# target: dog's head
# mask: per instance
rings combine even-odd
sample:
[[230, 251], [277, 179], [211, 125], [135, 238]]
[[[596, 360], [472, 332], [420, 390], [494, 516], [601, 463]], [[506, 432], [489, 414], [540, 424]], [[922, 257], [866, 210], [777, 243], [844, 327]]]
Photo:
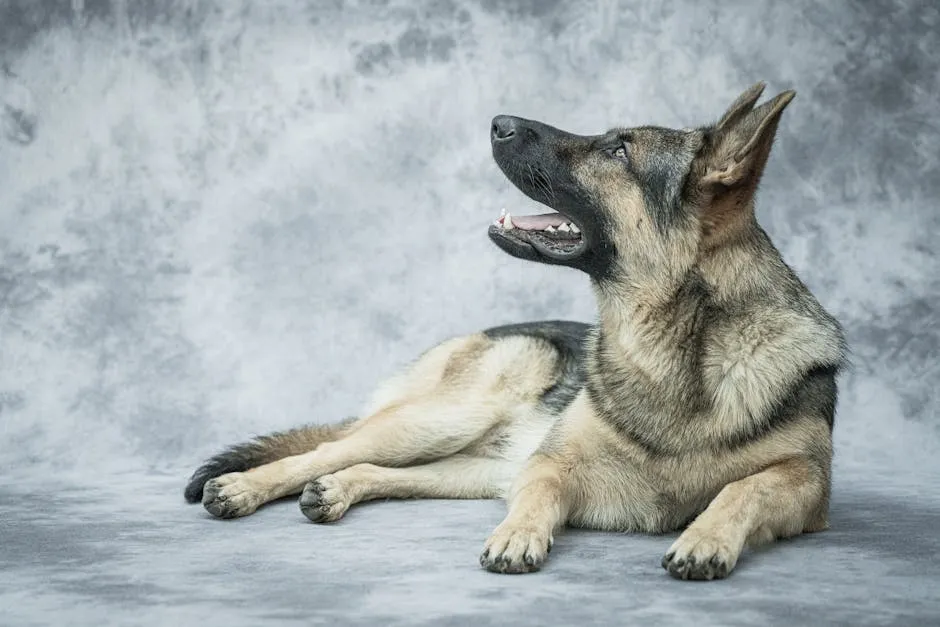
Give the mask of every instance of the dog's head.
[[503, 115], [493, 118], [491, 138], [494, 159], [509, 180], [530, 197], [556, 212], [534, 216], [503, 216], [490, 227], [489, 236], [501, 249], [518, 258], [579, 268], [599, 281], [623, 273], [687, 269], [700, 252], [733, 240], [753, 222], [753, 197], [768, 157], [781, 113], [796, 93], [787, 90], [759, 107], [754, 107], [765, 86], [759, 83], [742, 94], [715, 125], [693, 129], [677, 130], [656, 127], [616, 128], [600, 135], [582, 136], [568, 133], [539, 122]]

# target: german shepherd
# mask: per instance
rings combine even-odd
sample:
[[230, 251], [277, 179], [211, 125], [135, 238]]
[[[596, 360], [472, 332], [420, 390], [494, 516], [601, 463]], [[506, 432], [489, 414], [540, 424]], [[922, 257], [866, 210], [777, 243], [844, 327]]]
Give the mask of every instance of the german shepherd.
[[500, 114], [492, 120], [491, 139], [494, 161], [517, 188], [554, 212], [535, 216], [504, 215], [488, 228], [491, 241], [515, 258], [582, 269], [590, 278], [600, 312], [594, 325], [553, 320], [498, 327], [439, 343], [378, 389], [361, 418], [264, 436], [214, 456], [195, 472], [184, 495], [221, 519], [245, 516], [271, 500], [299, 493], [301, 511], [313, 522], [336, 522], [355, 502], [384, 498], [508, 498], [508, 513], [486, 542], [479, 563], [499, 574], [539, 571], [552, 546], [554, 532], [566, 525], [606, 530], [660, 533], [686, 528], [662, 558], [662, 565], [674, 578], [711, 580], [729, 575], [745, 546], [827, 528], [837, 375], [846, 351], [842, 330], [787, 265], [755, 218], [754, 199], [782, 113], [796, 93], [788, 90], [757, 107], [763, 83], [744, 91], [714, 126], [677, 130], [655, 127], [617, 128], [596, 136], [578, 136], [535, 121]]

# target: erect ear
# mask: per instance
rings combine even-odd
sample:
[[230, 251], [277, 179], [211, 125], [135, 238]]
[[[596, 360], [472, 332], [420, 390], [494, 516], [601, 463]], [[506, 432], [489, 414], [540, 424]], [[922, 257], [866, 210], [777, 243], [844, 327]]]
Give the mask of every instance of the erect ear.
[[701, 182], [706, 185], [715, 185], [731, 187], [743, 184], [756, 184], [760, 178], [769, 155], [780, 117], [786, 107], [797, 94], [792, 90], [785, 91], [757, 108], [752, 108], [763, 89], [763, 85], [759, 83], [744, 93], [732, 105], [711, 132], [704, 155], [705, 160]]
[[715, 130], [725, 129], [739, 121], [745, 115], [751, 111], [764, 90], [766, 86], [764, 82], [759, 82], [745, 91], [731, 104], [715, 127]]

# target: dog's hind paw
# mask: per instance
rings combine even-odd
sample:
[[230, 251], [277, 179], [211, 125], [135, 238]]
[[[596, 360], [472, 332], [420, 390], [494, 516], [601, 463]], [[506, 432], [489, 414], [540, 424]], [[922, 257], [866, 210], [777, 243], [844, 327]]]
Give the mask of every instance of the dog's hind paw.
[[203, 489], [202, 503], [206, 510], [215, 517], [226, 519], [249, 515], [256, 511], [259, 506], [264, 503], [264, 499], [256, 487], [249, 482], [243, 473], [234, 472], [207, 481]]
[[517, 574], [534, 572], [539, 571], [552, 547], [552, 537], [535, 529], [525, 528], [512, 528], [502, 529], [498, 527], [487, 541], [479, 560], [482, 567], [491, 572], [510, 574]]
[[299, 505], [303, 514], [313, 522], [320, 523], [334, 522], [343, 516], [351, 504], [343, 487], [338, 479], [333, 475], [325, 475], [307, 484], [300, 498]]

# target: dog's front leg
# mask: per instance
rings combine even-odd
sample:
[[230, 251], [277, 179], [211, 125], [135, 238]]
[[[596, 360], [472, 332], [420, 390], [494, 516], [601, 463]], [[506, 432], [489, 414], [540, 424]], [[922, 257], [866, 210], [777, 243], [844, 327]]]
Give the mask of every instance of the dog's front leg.
[[564, 525], [568, 512], [568, 498], [561, 468], [558, 461], [549, 456], [537, 453], [530, 458], [526, 467], [515, 482], [508, 499], [509, 513], [488, 539], [480, 559], [481, 565], [489, 571], [503, 573], [525, 573], [539, 570], [552, 546], [554, 530]]
[[794, 536], [804, 531], [820, 531], [827, 527], [828, 496], [829, 490], [828, 473], [817, 465], [805, 459], [793, 458], [774, 465], [763, 471], [726, 485], [711, 503], [679, 537], [662, 560], [662, 565], [672, 576], [682, 579], [706, 579], [723, 578], [733, 570], [745, 545], [756, 545], [772, 541], [777, 538]]

